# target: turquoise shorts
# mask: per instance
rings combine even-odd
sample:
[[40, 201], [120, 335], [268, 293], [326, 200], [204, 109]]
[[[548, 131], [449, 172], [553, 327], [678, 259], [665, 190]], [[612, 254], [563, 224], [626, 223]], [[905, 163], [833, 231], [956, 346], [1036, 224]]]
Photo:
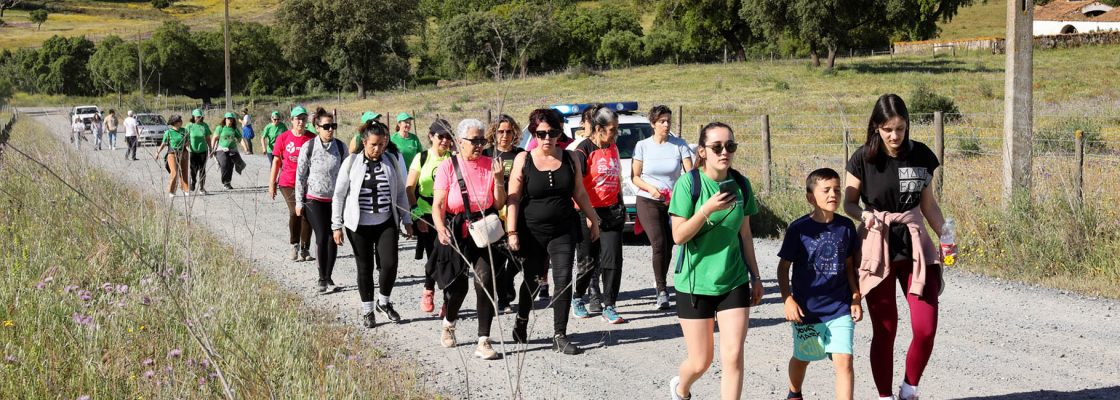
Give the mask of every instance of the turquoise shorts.
[[805, 324], [796, 322], [791, 324], [794, 350], [794, 357], [802, 361], [817, 361], [825, 359], [830, 354], [852, 354], [854, 337], [854, 322], [850, 316], [843, 316], [826, 322]]

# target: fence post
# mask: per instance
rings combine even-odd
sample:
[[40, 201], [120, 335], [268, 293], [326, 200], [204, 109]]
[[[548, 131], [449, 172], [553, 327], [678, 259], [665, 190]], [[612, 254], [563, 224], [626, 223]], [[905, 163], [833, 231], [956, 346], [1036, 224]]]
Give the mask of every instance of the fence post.
[[488, 108], [486, 110], [486, 122], [488, 126], [493, 121], [492, 116], [492, 110]]
[[684, 138], [683, 125], [683, 105], [679, 105], [678, 108], [678, 117], [677, 115], [678, 123], [678, 137]]
[[1084, 132], [1081, 130], [1075, 130], [1075, 140], [1076, 166], [1074, 173], [1074, 182], [1076, 186], [1076, 197], [1079, 205], [1082, 204], [1083, 198], [1083, 180], [1084, 158], [1085, 149], [1084, 142]]
[[935, 142], [935, 153], [941, 166], [935, 170], [934, 183], [934, 191], [939, 201], [942, 196], [943, 179], [945, 166], [944, 147], [944, 115], [942, 111], [934, 111], [934, 118]]
[[[847, 164], [847, 162], [850, 157], [850, 149], [849, 145], [850, 139], [850, 130], [846, 127], [843, 132], [843, 144], [844, 154], [843, 163]], [[846, 178], [847, 174], [842, 175], [842, 185], [846, 185]]]
[[761, 136], [763, 151], [763, 191], [768, 194], [770, 193], [772, 181], [772, 171], [771, 164], [772, 160], [771, 147], [770, 124], [768, 115], [763, 115], [761, 118]]

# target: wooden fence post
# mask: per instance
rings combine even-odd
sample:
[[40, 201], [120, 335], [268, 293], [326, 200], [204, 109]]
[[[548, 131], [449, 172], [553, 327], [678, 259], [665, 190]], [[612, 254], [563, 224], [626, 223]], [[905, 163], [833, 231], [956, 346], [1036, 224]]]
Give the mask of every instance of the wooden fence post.
[[678, 133], [677, 131], [678, 137], [684, 138], [683, 125], [683, 106], [679, 104], [678, 109], [678, 113], [677, 117], [678, 123]]
[[772, 178], [772, 169], [771, 165], [772, 161], [770, 129], [769, 116], [764, 114], [761, 118], [761, 136], [763, 151], [763, 191], [768, 194], [771, 192]]
[[934, 111], [934, 118], [935, 142], [935, 153], [941, 166], [935, 170], [934, 183], [934, 191], [939, 201], [942, 197], [942, 191], [945, 166], [944, 147], [944, 115], [942, 111]]
[[1084, 137], [1084, 132], [1081, 130], [1075, 130], [1075, 140], [1076, 166], [1074, 173], [1074, 182], [1076, 186], [1076, 197], [1079, 205], [1082, 204], [1083, 198], [1083, 177], [1085, 148]]
[[[845, 128], [843, 132], [843, 146], [844, 154], [843, 163], [846, 163], [850, 156], [850, 129]], [[847, 174], [841, 174], [841, 184], [846, 186], [846, 178]]]

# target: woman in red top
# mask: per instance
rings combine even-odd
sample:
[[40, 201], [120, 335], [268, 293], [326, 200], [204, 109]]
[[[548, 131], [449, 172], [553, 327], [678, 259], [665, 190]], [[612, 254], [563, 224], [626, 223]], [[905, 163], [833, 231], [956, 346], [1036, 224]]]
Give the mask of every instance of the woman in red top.
[[296, 172], [300, 151], [303, 145], [315, 136], [311, 133], [306, 131], [307, 112], [302, 106], [297, 106], [291, 110], [291, 129], [283, 133], [277, 138], [273, 148], [273, 158], [268, 185], [268, 194], [270, 199], [274, 199], [278, 186], [286, 202], [289, 212], [289, 225], [291, 252], [291, 259], [298, 261], [308, 261], [313, 259], [310, 255], [309, 251], [311, 232], [311, 225], [305, 216], [301, 216], [296, 213], [295, 194]]

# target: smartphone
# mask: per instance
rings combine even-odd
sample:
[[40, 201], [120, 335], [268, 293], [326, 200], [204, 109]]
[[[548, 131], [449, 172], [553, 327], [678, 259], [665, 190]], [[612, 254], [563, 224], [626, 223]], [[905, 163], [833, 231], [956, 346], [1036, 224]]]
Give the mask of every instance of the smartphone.
[[733, 180], [727, 180], [720, 183], [719, 186], [720, 193], [726, 193], [730, 194], [733, 198], [737, 198], [738, 194], [738, 187], [737, 183]]

